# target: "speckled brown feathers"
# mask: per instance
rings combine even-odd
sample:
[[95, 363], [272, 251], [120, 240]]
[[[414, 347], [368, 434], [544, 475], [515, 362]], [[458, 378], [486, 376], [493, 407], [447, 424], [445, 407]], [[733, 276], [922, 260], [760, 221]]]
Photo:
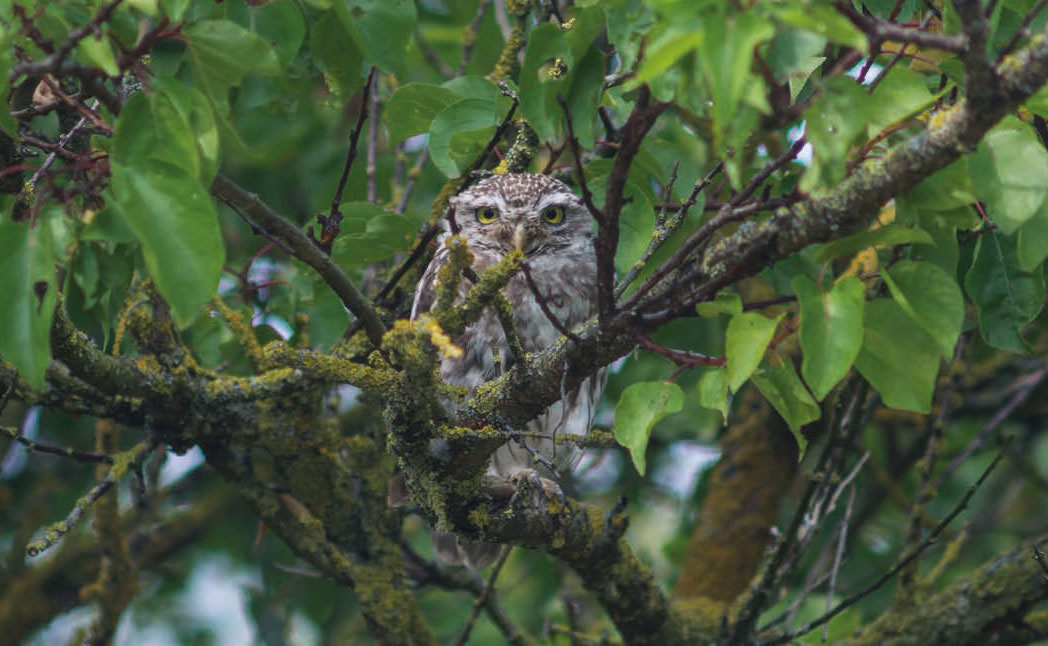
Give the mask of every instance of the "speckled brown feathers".
[[[596, 271], [592, 245], [590, 216], [568, 186], [546, 175], [512, 174], [487, 178], [451, 200], [457, 224], [474, 257], [473, 268], [479, 273], [518, 248], [524, 253], [536, 286], [551, 311], [569, 330], [596, 313]], [[559, 468], [570, 467], [581, 452], [571, 444], [558, 443], [551, 438], [564, 435], [582, 436], [588, 432], [607, 376], [603, 373], [585, 381], [527, 425], [527, 431], [552, 439], [529, 439], [529, 446]], [[496, 314], [490, 308], [455, 341], [463, 351], [463, 357], [443, 360], [439, 371], [446, 382], [473, 390], [512, 367], [513, 358]], [[526, 353], [541, 352], [561, 336], [539, 306], [523, 275], [516, 275], [503, 290], [513, 309], [516, 329]], [[443, 559], [478, 567], [496, 558], [498, 546], [470, 543], [452, 535], [435, 536], [436, 551]], [[536, 461], [525, 448], [511, 441], [494, 453], [487, 471], [490, 476], [515, 479], [536, 469]], [[441, 243], [417, 288], [411, 318], [427, 312], [435, 302], [438, 270], [447, 262], [448, 250]], [[469, 289], [467, 284], [461, 285], [461, 296]]]

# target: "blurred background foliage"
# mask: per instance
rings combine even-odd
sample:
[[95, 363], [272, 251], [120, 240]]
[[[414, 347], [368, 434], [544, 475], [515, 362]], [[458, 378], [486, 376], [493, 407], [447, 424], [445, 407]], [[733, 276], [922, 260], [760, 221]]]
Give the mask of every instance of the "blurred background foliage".
[[[345, 191], [344, 224], [331, 255], [373, 297], [436, 213], [445, 184], [471, 167], [511, 107], [494, 80], [503, 80], [540, 142], [530, 169], [550, 171], [574, 184], [558, 95], [567, 101], [582, 148], [589, 187], [601, 200], [621, 127], [643, 84], [672, 107], [644, 142], [630, 171], [617, 264], [621, 275], [642, 255], [658, 224], [720, 160], [725, 168], [688, 214], [674, 241], [691, 233], [736, 190], [805, 134], [810, 145], [765, 184], [763, 200], [827, 192], [857, 163], [923, 128], [931, 106], [954, 102], [965, 75], [956, 55], [917, 47], [895, 64], [898, 44], [870, 52], [866, 35], [832, 3], [591, 0], [531, 3], [521, 0], [127, 0], [70, 52], [73, 65], [101, 69], [127, 101], [119, 117], [103, 102], [96, 109], [104, 126], [83, 128], [85, 157], [40, 180], [32, 200], [20, 186], [0, 197], [7, 224], [33, 210], [45, 259], [62, 265], [64, 304], [72, 320], [108, 351], [132, 283], [161, 262], [185, 344], [203, 366], [230, 374], [252, 374], [251, 363], [230, 327], [198, 312], [214, 290], [250, 320], [261, 342], [288, 337], [327, 350], [351, 322], [340, 300], [310, 269], [267, 241], [226, 206], [205, 197], [218, 169], [303, 228], [329, 209], [359, 113], [371, 111]], [[905, 390], [927, 389], [943, 419], [879, 407], [850, 450], [869, 459], [855, 481], [855, 499], [827, 515], [794, 578], [783, 581], [768, 619], [787, 611], [790, 626], [818, 617], [830, 602], [892, 566], [905, 546], [929, 431], [940, 423], [936, 489], [915, 522], [926, 528], [947, 514], [993, 458], [1002, 437], [1014, 436], [1000, 467], [931, 552], [925, 574], [939, 558], [935, 587], [962, 579], [990, 557], [1048, 530], [1048, 435], [1044, 428], [1044, 259], [1048, 252], [1048, 156], [1043, 152], [1048, 95], [1041, 91], [973, 155], [945, 169], [885, 209], [881, 223], [919, 232], [805, 250], [736, 287], [745, 304], [791, 295], [798, 275], [828, 286], [836, 276], [874, 274], [881, 263], [911, 258], [935, 264], [968, 296], [958, 356], [937, 377], [938, 357], [895, 368]], [[144, 466], [145, 498], [127, 481], [115, 492], [135, 529], [182, 527], [191, 535], [140, 574], [137, 594], [120, 621], [114, 644], [301, 644], [372, 643], [351, 592], [319, 577], [264, 528], [204, 464], [198, 449], [177, 448], [150, 456]], [[681, 410], [659, 421], [648, 443], [643, 477], [621, 448], [590, 448], [565, 487], [569, 494], [609, 507], [622, 495], [630, 501], [630, 542], [667, 590], [674, 584], [717, 457], [727, 394], [705, 395], [700, 381], [717, 367], [681, 369], [654, 353], [637, 351], [615, 364], [597, 425], [612, 428], [616, 403], [629, 384], [670, 380], [684, 392]], [[93, 541], [87, 523], [42, 557], [27, 561], [22, 547], [43, 525], [65, 516], [94, 481], [92, 469], [0, 439], [0, 546], [6, 554], [0, 591], [11, 592], [27, 568], [74, 568]], [[62, 43], [103, 6], [93, 1], [0, 0], [1, 90], [11, 95], [0, 124], [9, 135], [53, 142], [71, 129], [67, 110], [31, 114], [40, 78], [7, 72], [50, 54], [39, 42]], [[551, 625], [586, 626], [593, 635], [613, 631], [573, 574], [545, 554], [516, 548], [499, 578], [499, 602], [526, 632], [549, 637]], [[92, 447], [96, 419], [9, 402], [1, 420], [37, 442]], [[948, 2], [872, 1], [848, 3], [878, 18], [939, 33], [959, 33], [959, 22]], [[723, 357], [729, 316], [715, 313], [665, 324], [652, 338], [660, 345]], [[438, 641], [451, 644], [471, 613], [472, 595], [430, 584], [417, 592]], [[72, 596], [57, 602], [27, 644], [77, 643], [95, 610]], [[1003, 52], [1018, 34], [1043, 30], [1048, 12], [1023, 22], [1034, 0], [1001, 0], [990, 15], [989, 49]], [[849, 608], [830, 624], [828, 640], [842, 639], [893, 603], [890, 584]], [[326, 404], [348, 434], [379, 423], [368, 400], [343, 387]], [[197, 228], [209, 208], [216, 211], [222, 248], [177, 249], [180, 229], [161, 226], [172, 213]], [[425, 560], [432, 555], [425, 521], [410, 513], [404, 519], [404, 542]], [[844, 515], [849, 513], [846, 558], [832, 595], [823, 588]], [[731, 416], [773, 415], [748, 385], [731, 400]], [[383, 302], [390, 312], [407, 315], [415, 270]], [[35, 333], [5, 316], [6, 358]], [[501, 76], [495, 65], [520, 24], [526, 43]], [[482, 614], [472, 634], [472, 644], [501, 643], [502, 633]], [[145, 216], [160, 234], [141, 234], [129, 212], [141, 200], [155, 205]], [[23, 143], [25, 167], [21, 180], [40, 167], [47, 151]], [[170, 185], [138, 178], [153, 167], [169, 173]], [[1002, 424], [993, 418], [1016, 393], [1025, 393]], [[761, 308], [768, 317], [797, 310], [786, 301]], [[799, 488], [786, 493], [779, 525], [786, 523]], [[798, 340], [791, 336], [773, 350], [795, 357]], [[498, 153], [505, 154], [520, 125], [513, 121]], [[43, 376], [41, 359], [27, 354], [19, 360]], [[150, 32], [157, 38], [140, 52], [134, 45]], [[3, 299], [23, 289], [9, 277]], [[77, 80], [61, 79], [64, 92], [78, 92]], [[137, 433], [125, 430], [120, 446], [129, 446]], [[815, 424], [802, 433], [819, 440]], [[378, 68], [366, 96], [370, 67]]]

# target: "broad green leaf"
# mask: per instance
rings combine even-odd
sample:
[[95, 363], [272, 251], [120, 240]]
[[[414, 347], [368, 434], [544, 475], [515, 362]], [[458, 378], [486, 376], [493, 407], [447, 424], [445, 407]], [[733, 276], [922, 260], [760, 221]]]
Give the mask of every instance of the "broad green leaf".
[[803, 6], [795, 6], [801, 3], [786, 3], [779, 5], [772, 5], [768, 8], [772, 16], [792, 27], [805, 30], [819, 35], [835, 43], [861, 51], [866, 51], [867, 40], [864, 34], [855, 27], [848, 19], [828, 5], [818, 5], [807, 3]]
[[807, 443], [806, 439], [800, 431], [801, 427], [818, 419], [821, 414], [820, 408], [799, 378], [791, 362], [785, 361], [776, 367], [763, 369], [753, 377], [754, 384], [782, 417], [793, 433], [798, 445], [798, 459], [803, 458]]
[[539, 137], [540, 141], [551, 139], [555, 133], [555, 124], [561, 117], [561, 110], [555, 101], [558, 94], [566, 95], [568, 87], [568, 75], [573, 71], [575, 63], [567, 37], [561, 29], [551, 23], [542, 23], [530, 33], [519, 78], [520, 110]]
[[573, 124], [576, 138], [583, 149], [592, 149], [595, 141], [594, 126], [597, 107], [603, 90], [605, 61], [602, 53], [596, 48], [591, 48], [578, 62], [572, 76], [570, 89], [566, 100], [569, 112], [573, 115]]
[[296, 3], [290, 2], [269, 2], [257, 8], [254, 13], [254, 20], [253, 25], [259, 36], [269, 45], [279, 61], [285, 65], [289, 64], [295, 57], [302, 45], [306, 34], [306, 26], [302, 11]]
[[388, 74], [402, 74], [407, 46], [413, 36], [417, 17], [414, 0], [332, 0], [332, 8], [345, 28], [364, 54], [365, 58]]
[[100, 38], [90, 34], [78, 43], [76, 50], [78, 56], [84, 61], [101, 69], [109, 76], [118, 76], [120, 71], [107, 34], [108, 30], [104, 29]]
[[1042, 271], [1026, 272], [1020, 268], [1014, 239], [991, 232], [981, 235], [976, 246], [974, 260], [965, 278], [965, 288], [978, 313], [980, 330], [985, 341], [994, 347], [1020, 353], [1028, 352], [1027, 342], [1021, 336], [1021, 329], [1036, 317], [1041, 310], [1046, 292]]
[[701, 406], [717, 411], [721, 414], [722, 421], [726, 423], [729, 415], [729, 397], [726, 371], [724, 367], [716, 367], [704, 372], [698, 381], [698, 390], [699, 402]]
[[444, 109], [462, 99], [456, 93], [443, 87], [422, 83], [409, 83], [397, 89], [385, 108], [385, 116], [390, 129], [390, 138], [392, 143], [398, 143], [411, 136], [428, 131], [435, 116]]
[[4, 306], [0, 308], [0, 357], [15, 367], [21, 376], [35, 389], [43, 388], [46, 368], [50, 360], [50, 329], [58, 291], [54, 272], [55, 252], [50, 229], [41, 217], [32, 227], [29, 222], [16, 222], [6, 215], [0, 221], [0, 291], [4, 296]]
[[269, 44], [257, 35], [228, 20], [220, 19], [200, 21], [183, 29], [188, 56], [196, 79], [203, 90], [217, 100], [226, 101], [225, 93], [229, 87], [239, 85], [244, 75], [252, 70], [262, 74], [275, 74], [278, 70], [277, 59]]
[[[161, 131], [156, 121], [158, 118], [156, 114], [159, 106], [166, 108], [166, 101], [174, 109], [181, 123], [177, 125], [181, 130], [176, 136], [181, 139], [187, 133], [193, 137], [199, 161], [199, 173], [201, 182], [208, 187], [217, 173], [219, 161], [219, 134], [214, 115], [205, 95], [195, 88], [189, 87], [170, 77], [157, 77], [151, 81], [151, 85], [157, 93], [151, 99], [154, 123], [158, 137], [172, 136], [171, 133]], [[173, 116], [169, 125], [176, 124]]]
[[174, 320], [180, 328], [188, 326], [215, 293], [224, 261], [224, 249], [214, 205], [198, 177], [180, 168], [155, 162], [127, 165], [113, 161], [112, 166], [112, 189], [116, 207], [139, 239], [147, 268], [161, 294], [170, 304]]
[[676, 28], [672, 27], [660, 35], [646, 47], [644, 58], [638, 67], [635, 78], [630, 81], [630, 87], [637, 87], [659, 76], [683, 57], [698, 48], [702, 42], [704, 31], [694, 29], [692, 25], [683, 25]]
[[115, 124], [112, 151], [112, 160], [127, 165], [138, 165], [153, 162], [170, 165], [198, 177], [201, 173], [201, 157], [192, 131], [169, 96], [159, 91], [150, 96], [143, 92], [133, 95], [127, 102]]
[[766, 349], [773, 337], [777, 325], [783, 314], [771, 319], [755, 312], [735, 314], [730, 321], [726, 333], [726, 345], [728, 386], [733, 393], [738, 391], [741, 386], [753, 373], [761, 362]]
[[[752, 57], [748, 55], [740, 56], [738, 52], [752, 52], [756, 46], [775, 35], [774, 25], [751, 11], [727, 17], [722, 12], [704, 24], [704, 37], [699, 44], [699, 63], [703, 70], [711, 96], [715, 149], [725, 158], [728, 175], [734, 186], [741, 183], [739, 162], [736, 155], [725, 155], [728, 149], [734, 147], [744, 132], [748, 135], [751, 123], [757, 114], [752, 105], [755, 100], [764, 103], [761, 80], [751, 72]], [[744, 99], [752, 106], [743, 109]]]
[[643, 476], [646, 470], [645, 453], [653, 426], [666, 415], [680, 411], [683, 406], [683, 391], [676, 384], [664, 382], [639, 382], [630, 385], [623, 390], [615, 409], [615, 436], [617, 441], [629, 450], [633, 462], [638, 472]]
[[430, 127], [429, 136], [429, 148], [434, 165], [448, 177], [458, 177], [484, 149], [500, 119], [496, 114], [494, 102], [477, 99], [466, 99], [452, 104], [437, 114]]
[[902, 260], [882, 274], [895, 300], [914, 320], [919, 326], [933, 338], [944, 360], [952, 359], [957, 339], [960, 333], [964, 317], [964, 304], [963, 295], [956, 279], [941, 268], [931, 263]]
[[714, 300], [696, 304], [696, 310], [699, 315], [705, 317], [714, 317], [723, 314], [737, 315], [742, 313], [742, 305], [741, 298], [738, 293], [725, 289], [720, 291], [715, 295]]
[[1031, 129], [1019, 122], [1006, 120], [983, 140], [975, 154], [970, 157], [969, 167], [976, 194], [985, 204], [988, 215], [1001, 233], [1012, 234], [1036, 213], [1048, 196], [1048, 154]]
[[921, 76], [903, 66], [895, 66], [888, 72], [888, 76], [877, 86], [870, 98], [869, 110], [870, 118], [867, 133], [871, 137], [876, 135], [892, 124], [917, 114], [930, 106], [937, 97], [933, 96]]
[[1017, 245], [1017, 259], [1019, 268], [1024, 271], [1034, 271], [1048, 256], [1048, 204], [1041, 207], [1035, 215], [1022, 225], [1018, 232]]
[[870, 231], [861, 232], [844, 237], [822, 245], [814, 254], [813, 259], [819, 263], [824, 263], [839, 257], [851, 256], [870, 247], [889, 246], [902, 244], [919, 243], [929, 244], [933, 242], [932, 238], [929, 234], [922, 230], [893, 223]]
[[332, 259], [341, 266], [347, 269], [357, 269], [391, 257], [397, 252], [408, 248], [418, 229], [419, 223], [405, 216], [390, 213], [378, 205], [366, 202], [350, 202], [341, 205], [340, 210], [344, 215], [343, 230], [336, 239], [332, 248]]
[[827, 292], [821, 292], [813, 281], [802, 275], [793, 279], [793, 286], [798, 298], [801, 321], [799, 337], [803, 354], [801, 372], [817, 401], [822, 401], [830, 391], [849, 371], [862, 346], [863, 334], [864, 285], [856, 277], [847, 277], [835, 285]]
[[351, 97], [364, 83], [363, 66], [363, 54], [353, 40], [349, 33], [332, 11], [321, 16], [310, 25], [310, 48], [324, 71], [326, 84], [337, 95], [344, 98]]
[[939, 212], [944, 212], [959, 208], [967, 209], [974, 202], [978, 201], [971, 176], [969, 172], [968, 158], [964, 157], [938, 171], [918, 184], [902, 197], [915, 209]]
[[863, 345], [854, 365], [879, 393], [888, 407], [922, 413], [930, 412], [940, 358], [936, 343], [894, 300], [883, 298], [866, 303], [864, 321], [865, 332]]
[[789, 81], [791, 98], [796, 97], [807, 82], [810, 76], [825, 60], [826, 38], [810, 31], [793, 28], [779, 30], [768, 46], [767, 62], [777, 79]]
[[851, 147], [859, 136], [865, 134], [870, 114], [869, 103], [870, 97], [864, 88], [849, 77], [833, 77], [823, 82], [823, 90], [804, 113], [807, 123], [806, 136], [813, 149], [811, 167], [801, 179], [801, 189], [807, 191], [834, 184], [842, 179], [847, 168], [846, 158]]
[[[13, 28], [0, 21], [0, 96], [8, 97], [10, 93], [10, 70], [14, 62], [14, 50], [12, 43], [14, 36]], [[13, 137], [17, 135], [17, 122], [10, 112], [9, 103], [5, 100], [0, 107], [0, 130]]]

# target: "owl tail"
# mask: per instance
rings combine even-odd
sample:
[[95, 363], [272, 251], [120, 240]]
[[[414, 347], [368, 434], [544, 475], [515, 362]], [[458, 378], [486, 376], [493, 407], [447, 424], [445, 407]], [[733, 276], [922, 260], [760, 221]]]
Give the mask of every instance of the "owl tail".
[[440, 560], [450, 565], [458, 565], [463, 564], [475, 570], [485, 567], [495, 561], [499, 554], [502, 546], [498, 544], [468, 541], [452, 533], [442, 532], [434, 532], [433, 536], [435, 553]]

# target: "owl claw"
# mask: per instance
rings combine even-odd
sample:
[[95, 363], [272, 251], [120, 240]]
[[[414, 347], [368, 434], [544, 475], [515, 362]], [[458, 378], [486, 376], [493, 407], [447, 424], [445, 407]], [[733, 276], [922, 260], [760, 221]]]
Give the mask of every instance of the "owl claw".
[[565, 495], [560, 487], [555, 481], [542, 477], [533, 469], [524, 469], [511, 474], [510, 479], [516, 490], [515, 498], [517, 495], [531, 493], [536, 506], [545, 506], [551, 496], [558, 499], [562, 502], [566, 502]]

